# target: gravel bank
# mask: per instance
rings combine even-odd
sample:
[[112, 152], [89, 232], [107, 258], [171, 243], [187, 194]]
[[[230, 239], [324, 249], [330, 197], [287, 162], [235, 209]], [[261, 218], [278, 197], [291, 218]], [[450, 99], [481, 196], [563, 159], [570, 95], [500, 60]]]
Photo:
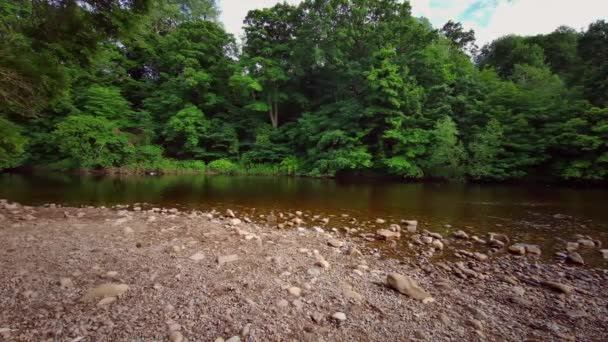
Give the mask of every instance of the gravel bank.
[[[428, 245], [413, 245], [419, 256], [400, 260], [391, 258], [361, 237], [335, 232], [320, 218], [319, 229], [308, 214], [290, 215], [299, 228], [277, 229], [272, 217], [254, 224], [241, 213], [181, 212], [175, 209], [134, 210], [95, 208], [27, 207], [0, 201], [0, 341], [223, 341], [369, 341], [373, 340], [482, 341], [604, 341], [608, 335], [607, 270], [544, 263], [533, 257], [508, 255], [485, 257], [463, 251], [460, 260], [437, 262], [431, 256], [443, 249], [458, 249], [458, 238], [436, 238]], [[386, 276], [392, 273], [404, 275], [408, 282], [406, 288], [390, 287]], [[400, 239], [410, 239], [413, 235], [404, 230]]]

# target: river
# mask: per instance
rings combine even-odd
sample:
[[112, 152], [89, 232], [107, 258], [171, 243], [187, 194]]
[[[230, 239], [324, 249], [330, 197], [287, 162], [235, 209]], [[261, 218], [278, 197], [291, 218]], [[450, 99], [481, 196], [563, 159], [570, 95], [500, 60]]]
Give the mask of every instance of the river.
[[[542, 245], [544, 256], [552, 259], [553, 253], [564, 249], [564, 240], [573, 241], [572, 234], [584, 234], [608, 243], [608, 188], [578, 188], [541, 185], [486, 185], [423, 183], [405, 183], [390, 181], [347, 181], [307, 178], [193, 175], [141, 176], [102, 176], [55, 174], [32, 175], [16, 174], [0, 174], [0, 197], [30, 205], [53, 203], [74, 206], [88, 205], [107, 206], [122, 204], [147, 203], [152, 206], [176, 207], [182, 209], [232, 209], [253, 215], [271, 212], [292, 212], [299, 210], [315, 215], [332, 216], [332, 223], [338, 228], [356, 225], [349, 222], [354, 217], [372, 227], [376, 217], [396, 222], [402, 219], [416, 219], [424, 224], [424, 228], [446, 234], [456, 229], [462, 229], [483, 237], [488, 232], [505, 232], [518, 241]], [[586, 253], [586, 259], [595, 264], [603, 264], [598, 251]]]

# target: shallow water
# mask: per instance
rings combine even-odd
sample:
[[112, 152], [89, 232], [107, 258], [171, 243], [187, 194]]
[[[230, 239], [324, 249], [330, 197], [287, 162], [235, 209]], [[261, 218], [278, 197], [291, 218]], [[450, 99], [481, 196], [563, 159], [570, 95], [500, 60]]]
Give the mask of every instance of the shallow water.
[[[402, 219], [416, 219], [424, 223], [424, 228], [446, 234], [455, 229], [462, 229], [483, 236], [488, 232], [506, 232], [517, 241], [542, 245], [544, 256], [551, 258], [554, 252], [564, 249], [565, 240], [574, 241], [572, 234], [585, 234], [608, 244], [608, 188], [575, 188], [548, 186], [483, 185], [407, 183], [380, 181], [345, 181], [307, 178], [188, 175], [150, 177], [134, 176], [84, 176], [57, 174], [32, 175], [12, 174], [0, 174], [0, 197], [30, 205], [53, 203], [75, 206], [86, 205], [106, 206], [118, 204], [148, 203], [155, 206], [206, 209], [215, 208], [219, 209], [228, 208], [260, 214], [272, 211], [279, 212], [300, 211], [332, 217], [332, 223], [337, 227], [354, 226], [348, 222], [352, 216], [372, 227], [376, 217], [398, 222]], [[586, 251], [583, 255], [587, 261], [595, 265], [605, 265], [597, 251]], [[341, 219], [340, 214], [349, 214], [349, 219]]]

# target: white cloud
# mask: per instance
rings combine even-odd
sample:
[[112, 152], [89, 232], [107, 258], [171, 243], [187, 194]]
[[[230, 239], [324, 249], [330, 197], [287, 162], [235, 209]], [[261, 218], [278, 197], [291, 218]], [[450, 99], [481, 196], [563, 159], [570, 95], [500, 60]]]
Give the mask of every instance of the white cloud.
[[288, 0], [284, 1], [272, 0], [219, 0], [221, 12], [220, 20], [223, 24], [225, 29], [230, 33], [234, 34], [237, 39], [241, 37], [243, 33], [242, 28], [244, 19], [249, 11], [255, 9], [271, 7], [280, 2], [285, 2], [296, 5], [302, 1], [300, 0]]
[[531, 35], [551, 32], [561, 25], [571, 26], [575, 29], [586, 29], [589, 24], [599, 19], [608, 19], [608, 0], [514, 0], [509, 2], [501, 1], [495, 9], [487, 26], [483, 27], [474, 22], [464, 22], [475, 30], [479, 43], [487, 43], [497, 38], [508, 34]]
[[[516, 34], [527, 35], [550, 32], [562, 25], [570, 26], [576, 29], [586, 28], [592, 21], [608, 18], [608, 0], [457, 0], [411, 0], [413, 16], [423, 16], [429, 19], [435, 27], [440, 27], [449, 20], [461, 21], [466, 28], [471, 28], [475, 30], [479, 45], [489, 42], [501, 36], [512, 33]], [[257, 8], [272, 7], [278, 0], [219, 0], [222, 12], [220, 19], [227, 31], [238, 37], [242, 36], [242, 23], [248, 11]], [[479, 9], [466, 12], [475, 4], [481, 4]], [[291, 4], [298, 4], [302, 0], [286, 0]]]

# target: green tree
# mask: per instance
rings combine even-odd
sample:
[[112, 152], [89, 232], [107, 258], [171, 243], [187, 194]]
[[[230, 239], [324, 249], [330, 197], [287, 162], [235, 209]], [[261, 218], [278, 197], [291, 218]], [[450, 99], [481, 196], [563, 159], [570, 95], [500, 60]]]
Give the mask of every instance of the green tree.
[[447, 116], [436, 122], [435, 128], [432, 132], [432, 147], [428, 159], [425, 164], [426, 174], [431, 177], [443, 179], [458, 180], [462, 179], [465, 171], [464, 166], [466, 155], [462, 144], [458, 139], [458, 130], [455, 123], [451, 118]]
[[23, 159], [25, 154], [28, 141], [21, 133], [21, 128], [13, 123], [1, 117], [0, 118], [0, 170], [13, 167], [19, 166]]
[[63, 157], [73, 162], [75, 166], [82, 168], [104, 168], [120, 166], [128, 163], [134, 151], [134, 147], [128, 140], [126, 135], [120, 132], [116, 126], [105, 118], [86, 115], [71, 116], [60, 122], [53, 133], [53, 136]]

